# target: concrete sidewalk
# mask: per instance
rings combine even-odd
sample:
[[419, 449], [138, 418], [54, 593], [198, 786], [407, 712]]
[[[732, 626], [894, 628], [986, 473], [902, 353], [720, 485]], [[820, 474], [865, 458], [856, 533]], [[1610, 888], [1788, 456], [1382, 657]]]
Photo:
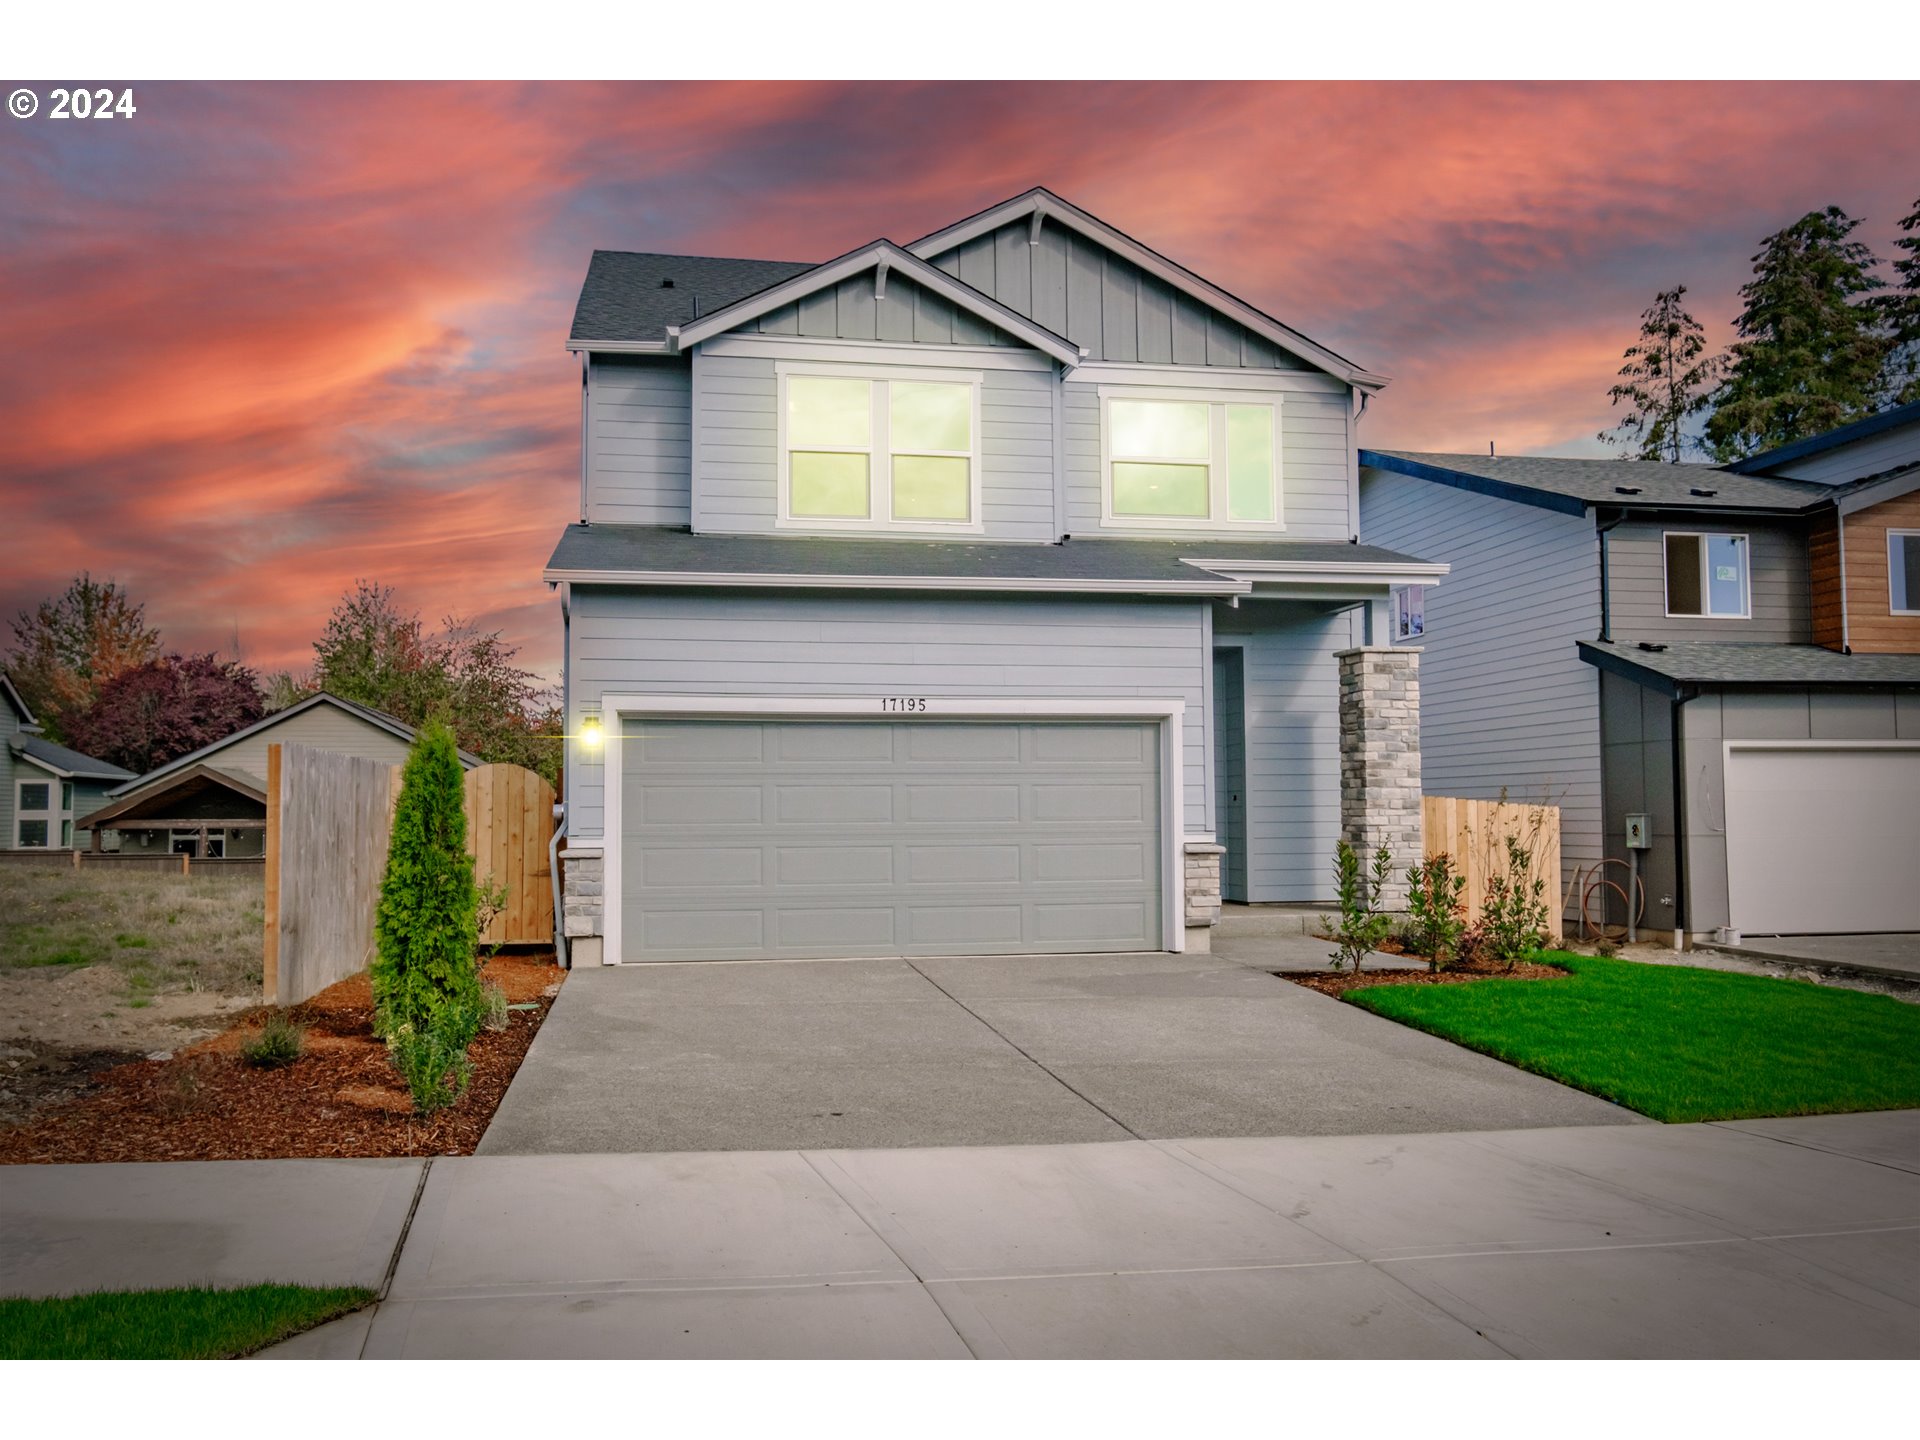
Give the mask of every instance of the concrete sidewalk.
[[1185, 1140], [1012, 1147], [475, 1158], [434, 1160], [386, 1300], [378, 1308], [295, 1340], [275, 1354], [386, 1357], [1267, 1357], [1913, 1358], [1920, 1355], [1920, 1110], [1726, 1125], [1590, 1127], [1462, 1134]]

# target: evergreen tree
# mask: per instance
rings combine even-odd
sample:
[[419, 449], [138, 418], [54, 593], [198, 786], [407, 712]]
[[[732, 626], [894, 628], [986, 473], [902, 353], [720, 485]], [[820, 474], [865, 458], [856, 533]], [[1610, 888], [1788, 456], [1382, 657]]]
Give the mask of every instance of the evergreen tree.
[[1707, 355], [1703, 327], [1683, 306], [1685, 285], [1658, 294], [1652, 307], [1643, 312], [1639, 340], [1624, 352], [1619, 382], [1608, 392], [1613, 406], [1626, 401], [1631, 408], [1614, 429], [1598, 434], [1600, 441], [1623, 448], [1623, 458], [1679, 463], [1689, 450], [1704, 450], [1703, 443], [1684, 434], [1687, 420], [1708, 407], [1712, 391], [1721, 378], [1723, 358]]
[[370, 974], [378, 1031], [388, 1034], [410, 1025], [417, 1034], [452, 1026], [465, 1033], [454, 1038], [454, 1048], [462, 1052], [477, 1027], [481, 1001], [477, 964], [477, 906], [473, 859], [466, 851], [467, 828], [463, 802], [463, 774], [451, 730], [436, 720], [422, 726], [405, 764], [376, 918], [376, 951]]
[[1884, 297], [1892, 347], [1888, 364], [1888, 387], [1893, 405], [1920, 402], [1920, 200], [1916, 200], [1910, 213], [1897, 223], [1903, 234], [1894, 241], [1895, 249], [1905, 253], [1892, 264], [1898, 278], [1894, 294]]
[[1715, 409], [1706, 426], [1707, 439], [1717, 459], [1731, 460], [1817, 434], [1873, 413], [1883, 387], [1882, 370], [1890, 345], [1871, 293], [1885, 285], [1874, 273], [1877, 262], [1866, 244], [1849, 238], [1860, 223], [1832, 206], [1810, 214], [1766, 239], [1753, 261], [1753, 279], [1741, 289], [1745, 308], [1739, 319], [1730, 368], [1714, 399]]

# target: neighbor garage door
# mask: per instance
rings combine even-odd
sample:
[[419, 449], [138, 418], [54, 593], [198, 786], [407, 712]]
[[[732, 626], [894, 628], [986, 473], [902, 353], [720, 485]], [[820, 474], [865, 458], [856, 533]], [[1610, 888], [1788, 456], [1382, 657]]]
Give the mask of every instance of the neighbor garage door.
[[1160, 760], [1158, 727], [1139, 723], [681, 721], [629, 719], [623, 725], [620, 875], [621, 959], [635, 961], [882, 955], [931, 955], [1162, 949]]
[[1730, 921], [1736, 929], [1755, 934], [1920, 931], [1920, 747], [1782, 747], [1730, 748], [1727, 761], [1726, 810]]

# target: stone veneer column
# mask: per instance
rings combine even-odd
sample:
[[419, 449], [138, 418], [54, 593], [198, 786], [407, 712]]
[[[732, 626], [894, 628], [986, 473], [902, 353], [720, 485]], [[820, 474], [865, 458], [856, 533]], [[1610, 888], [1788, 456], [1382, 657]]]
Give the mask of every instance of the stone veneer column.
[[1187, 950], [1191, 953], [1208, 953], [1210, 949], [1210, 929], [1218, 922], [1221, 912], [1221, 862], [1225, 847], [1205, 842], [1186, 842], [1184, 846], [1184, 871], [1183, 900]]
[[596, 847], [561, 850], [563, 866], [563, 907], [562, 926], [573, 964], [598, 964], [602, 958], [604, 890], [604, 862], [601, 851]]
[[1383, 909], [1404, 910], [1407, 901], [1406, 870], [1423, 857], [1421, 756], [1419, 742], [1419, 648], [1368, 646], [1339, 652], [1339, 710], [1341, 741], [1341, 816], [1343, 837], [1360, 852], [1363, 865], [1370, 866], [1374, 852], [1384, 843], [1393, 856], [1393, 872], [1379, 902]]

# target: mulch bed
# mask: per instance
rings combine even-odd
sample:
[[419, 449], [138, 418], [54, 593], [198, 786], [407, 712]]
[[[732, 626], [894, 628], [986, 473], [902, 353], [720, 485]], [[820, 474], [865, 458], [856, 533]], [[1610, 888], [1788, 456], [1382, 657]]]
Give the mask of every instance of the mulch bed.
[[1511, 969], [1489, 962], [1476, 960], [1463, 962], [1437, 973], [1424, 970], [1380, 970], [1376, 971], [1311, 973], [1272, 972], [1285, 980], [1337, 997], [1354, 990], [1380, 985], [1451, 984], [1491, 979], [1520, 980], [1548, 980], [1569, 978], [1569, 972], [1553, 966], [1522, 961]]
[[562, 976], [550, 954], [502, 954], [485, 965], [484, 977], [502, 986], [510, 1003], [532, 1003], [532, 1010], [511, 1010], [505, 1031], [481, 1031], [469, 1052], [474, 1079], [457, 1104], [429, 1118], [412, 1115], [410, 1099], [381, 1042], [373, 1039], [370, 984], [364, 974], [339, 983], [291, 1010], [292, 1017], [307, 1028], [305, 1052], [280, 1070], [253, 1070], [239, 1059], [239, 1048], [269, 1012], [255, 1011], [233, 1029], [161, 1061], [138, 1061], [98, 1073], [89, 1091], [25, 1125], [0, 1131], [0, 1164], [464, 1155], [473, 1153], [552, 1002]]

